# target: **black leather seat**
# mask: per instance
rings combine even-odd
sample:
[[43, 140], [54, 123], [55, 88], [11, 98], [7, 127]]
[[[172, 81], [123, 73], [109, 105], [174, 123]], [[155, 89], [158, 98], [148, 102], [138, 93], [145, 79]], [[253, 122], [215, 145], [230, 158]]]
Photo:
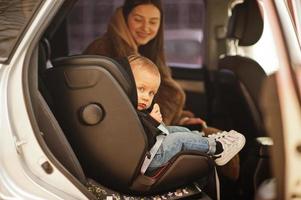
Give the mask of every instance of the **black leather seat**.
[[[202, 178], [206, 178], [213, 183], [213, 168], [214, 164], [212, 159], [206, 155], [191, 151], [187, 152], [182, 152], [175, 156], [166, 167], [162, 168], [159, 172], [152, 176], [146, 175], [140, 173], [141, 166], [147, 153], [148, 142], [142, 126], [139, 120], [136, 112], [129, 98], [133, 89], [124, 68], [115, 61], [109, 58], [100, 56], [70, 56], [72, 57], [61, 58], [52, 63], [55, 67], [47, 70], [45, 78], [45, 82], [49, 90], [53, 100], [53, 111], [61, 126], [64, 132], [71, 144], [83, 167], [85, 174], [101, 183], [119, 191], [126, 193], [151, 194], [166, 191], [179, 186], [187, 184]], [[210, 193], [214, 193], [214, 186], [213, 189]]]

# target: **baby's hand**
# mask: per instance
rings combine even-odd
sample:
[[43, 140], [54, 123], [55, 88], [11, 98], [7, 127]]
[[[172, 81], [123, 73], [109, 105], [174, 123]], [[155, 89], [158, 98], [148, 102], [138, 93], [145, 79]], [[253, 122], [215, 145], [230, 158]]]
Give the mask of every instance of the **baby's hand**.
[[151, 116], [160, 123], [162, 123], [163, 120], [162, 117], [160, 110], [160, 108], [158, 104], [154, 104], [152, 111], [150, 113]]

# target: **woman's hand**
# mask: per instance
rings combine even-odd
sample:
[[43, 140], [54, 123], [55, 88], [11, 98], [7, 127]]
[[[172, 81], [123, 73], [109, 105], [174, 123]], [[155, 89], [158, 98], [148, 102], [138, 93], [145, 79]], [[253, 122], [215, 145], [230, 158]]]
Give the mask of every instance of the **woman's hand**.
[[204, 128], [208, 127], [207, 126], [206, 122], [200, 118], [192, 117], [183, 117], [181, 120], [180, 118], [179, 125], [198, 125], [198, 124], [202, 126]]
[[204, 128], [207, 128], [206, 120], [205, 122], [204, 120], [200, 118], [196, 118], [192, 112], [187, 110], [184, 110], [182, 113], [182, 117], [179, 121], [178, 124], [181, 125], [201, 125], [203, 129]]
[[154, 104], [152, 111], [150, 113], [151, 116], [160, 123], [162, 123], [163, 119], [162, 118], [162, 114], [161, 114], [159, 105], [157, 104], [158, 103]]

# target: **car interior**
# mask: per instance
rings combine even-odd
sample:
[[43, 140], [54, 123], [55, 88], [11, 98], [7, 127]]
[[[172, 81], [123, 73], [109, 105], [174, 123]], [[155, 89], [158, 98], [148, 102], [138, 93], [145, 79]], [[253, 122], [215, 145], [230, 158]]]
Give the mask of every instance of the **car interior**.
[[147, 141], [145, 133], [131, 100], [132, 88], [132, 80], [122, 63], [117, 60], [103, 56], [87, 55], [80, 53], [72, 53], [69, 48], [77, 44], [69, 38], [72, 11], [79, 9], [76, 1], [66, 1], [49, 25], [43, 35], [39, 40], [31, 59], [33, 64], [30, 70], [29, 84], [32, 105], [37, 126], [37, 138], [53, 162], [89, 199], [103, 199], [107, 195], [118, 195], [122, 198], [129, 197], [138, 199], [155, 197], [159, 195], [178, 200], [177, 191], [184, 191], [182, 198], [193, 199], [253, 199], [262, 182], [273, 177], [270, 164], [269, 153], [271, 145], [263, 120], [261, 97], [262, 88], [267, 77], [266, 73], [257, 61], [236, 51], [239, 46], [251, 46], [260, 39], [264, 27], [262, 14], [256, 1], [249, 0], [239, 1], [202, 0], [204, 15], [202, 53], [202, 66], [195, 68], [181, 66], [171, 67], [173, 76], [184, 87], [187, 97], [186, 108], [207, 121], [208, 125], [223, 130], [236, 130], [245, 136], [247, 142], [240, 154], [240, 173], [236, 180], [221, 176], [217, 180], [214, 161], [210, 156], [192, 151], [180, 152], [165, 166], [151, 173], [143, 174], [139, 171], [147, 153]]

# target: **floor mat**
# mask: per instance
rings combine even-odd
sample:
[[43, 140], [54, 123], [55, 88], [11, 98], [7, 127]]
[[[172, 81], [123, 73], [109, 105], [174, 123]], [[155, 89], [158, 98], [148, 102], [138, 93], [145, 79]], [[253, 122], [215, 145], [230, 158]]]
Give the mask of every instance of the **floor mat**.
[[192, 184], [184, 187], [181, 187], [173, 191], [161, 194], [162, 195], [148, 196], [129, 196], [114, 192], [112, 190], [106, 189], [106, 188], [93, 183], [88, 183], [87, 186], [88, 190], [96, 196], [98, 200], [166, 200], [189, 199], [193, 199], [193, 197], [199, 197], [203, 199], [202, 196], [206, 197], [205, 198], [205, 199], [209, 199], [196, 184]]

